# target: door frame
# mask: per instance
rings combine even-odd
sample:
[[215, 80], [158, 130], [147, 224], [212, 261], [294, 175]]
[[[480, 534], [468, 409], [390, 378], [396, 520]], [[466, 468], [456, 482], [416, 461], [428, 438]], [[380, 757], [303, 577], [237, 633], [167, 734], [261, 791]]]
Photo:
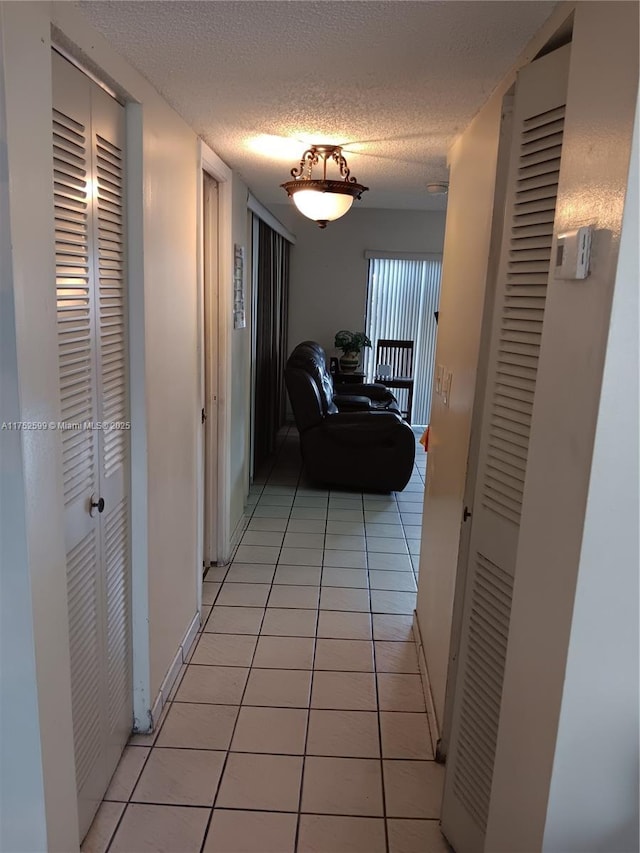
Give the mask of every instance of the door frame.
[[[217, 249], [217, 282], [212, 282], [218, 293], [210, 294], [218, 308], [205, 317], [204, 308], [205, 286], [204, 249], [204, 206], [203, 179], [198, 181], [197, 201], [198, 221], [197, 253], [198, 259], [198, 325], [197, 348], [199, 356], [199, 380], [201, 404], [205, 408], [205, 343], [208, 338], [216, 349], [217, 372], [213, 383], [217, 388], [217, 404], [214, 410], [207, 412], [207, 417], [215, 421], [216, 445], [217, 482], [215, 486], [216, 500], [216, 541], [212, 542], [208, 561], [218, 563], [224, 562], [228, 556], [229, 544], [230, 508], [229, 504], [230, 486], [229, 452], [231, 428], [230, 413], [232, 304], [231, 286], [233, 265], [232, 216], [233, 189], [231, 169], [201, 140], [199, 148], [199, 174], [206, 173], [218, 183]], [[205, 434], [198, 416], [196, 422], [198, 433], [196, 444], [199, 479], [197, 509], [197, 539], [198, 543], [196, 572], [197, 602], [199, 611], [202, 605], [202, 571], [204, 560], [204, 534]]]

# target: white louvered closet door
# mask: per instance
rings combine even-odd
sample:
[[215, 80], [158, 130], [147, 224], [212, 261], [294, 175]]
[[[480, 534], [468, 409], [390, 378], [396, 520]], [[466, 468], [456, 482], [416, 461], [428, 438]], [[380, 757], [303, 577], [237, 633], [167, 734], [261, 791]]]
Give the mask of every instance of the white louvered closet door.
[[442, 813], [442, 829], [457, 853], [478, 853], [483, 850], [489, 810], [520, 524], [526, 478], [528, 449], [543, 325], [561, 154], [570, 47], [564, 47], [523, 68], [517, 79], [503, 238], [495, 301], [476, 490], [474, 500], [460, 649]]
[[102, 799], [132, 727], [132, 686], [130, 613], [129, 480], [129, 430], [99, 426], [125, 424], [128, 420], [123, 179], [124, 109], [77, 69], [53, 53], [53, 136], [57, 302], [61, 414], [63, 423], [62, 440], [68, 598], [74, 740], [81, 836], [85, 834]]

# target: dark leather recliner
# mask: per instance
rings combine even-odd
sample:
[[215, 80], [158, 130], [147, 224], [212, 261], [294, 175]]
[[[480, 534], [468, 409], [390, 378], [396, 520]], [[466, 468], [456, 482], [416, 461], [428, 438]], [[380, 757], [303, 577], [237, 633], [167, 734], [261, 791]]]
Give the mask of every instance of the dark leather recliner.
[[411, 475], [415, 453], [415, 440], [412, 430], [400, 417], [396, 400], [383, 385], [353, 385], [356, 394], [335, 393], [331, 376], [327, 370], [324, 350], [316, 342], [303, 342], [294, 349], [287, 362], [285, 380], [300, 438], [302, 456], [307, 473], [313, 481], [360, 490], [386, 492], [403, 490]]

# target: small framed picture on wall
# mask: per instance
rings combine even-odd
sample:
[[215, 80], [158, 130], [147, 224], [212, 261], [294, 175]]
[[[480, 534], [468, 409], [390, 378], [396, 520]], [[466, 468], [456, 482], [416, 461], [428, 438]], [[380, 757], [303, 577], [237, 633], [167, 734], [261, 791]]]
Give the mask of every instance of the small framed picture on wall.
[[233, 313], [234, 329], [241, 329], [246, 327], [245, 302], [244, 269], [244, 247], [235, 243], [234, 250], [233, 293]]

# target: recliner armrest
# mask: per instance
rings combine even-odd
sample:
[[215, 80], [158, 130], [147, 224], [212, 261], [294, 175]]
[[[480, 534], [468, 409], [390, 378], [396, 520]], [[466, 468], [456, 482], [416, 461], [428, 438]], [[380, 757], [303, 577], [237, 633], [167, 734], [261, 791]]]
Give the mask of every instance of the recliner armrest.
[[[395, 402], [396, 399], [392, 392], [381, 384], [376, 383], [372, 384], [357, 385], [357, 394], [360, 396], [365, 396], [372, 400], [379, 402]], [[334, 388], [334, 399], [336, 399], [336, 405], [339, 401], [335, 398], [343, 397], [344, 393], [339, 385], [338, 388]]]
[[340, 411], [366, 411], [371, 409], [371, 398], [367, 396], [347, 394], [342, 394], [334, 396], [334, 401]]

